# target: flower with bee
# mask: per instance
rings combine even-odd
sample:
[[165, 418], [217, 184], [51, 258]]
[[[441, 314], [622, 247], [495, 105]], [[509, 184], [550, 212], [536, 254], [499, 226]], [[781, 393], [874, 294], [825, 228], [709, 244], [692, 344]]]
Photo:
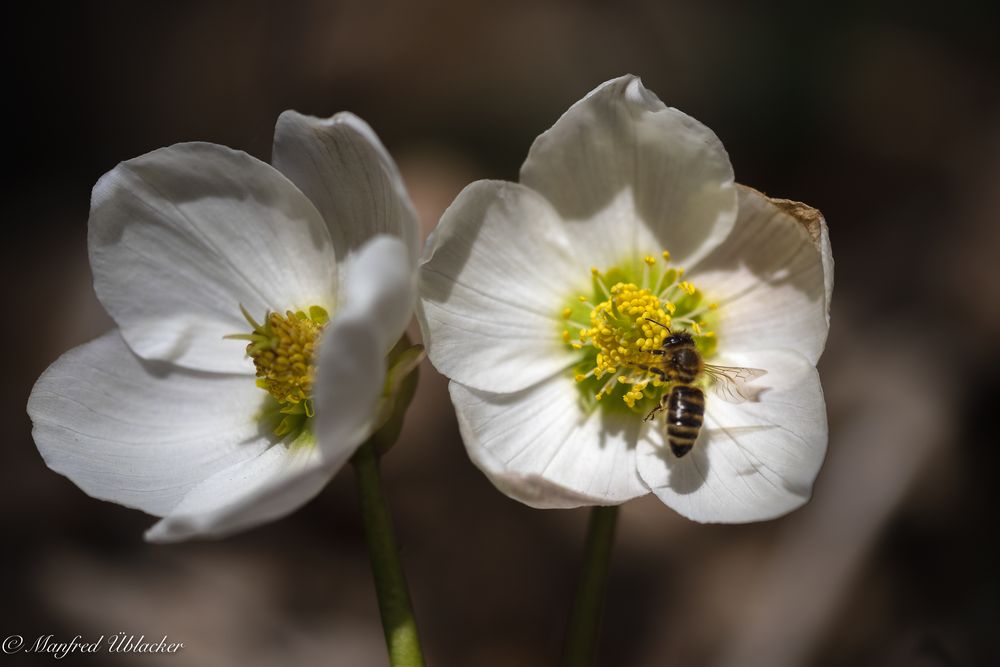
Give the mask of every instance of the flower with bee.
[[827, 429], [824, 400], [816, 367], [828, 333], [833, 262], [825, 223], [816, 210], [736, 184], [728, 156], [713, 131], [680, 111], [666, 106], [633, 76], [607, 81], [574, 105], [532, 145], [518, 182], [482, 181], [467, 186], [445, 213], [421, 261], [419, 314], [430, 359], [447, 378], [469, 457], [504, 493], [533, 507], [550, 508], [618, 504], [651, 492], [682, 515], [704, 522], [748, 522], [783, 515], [807, 501], [826, 451]]

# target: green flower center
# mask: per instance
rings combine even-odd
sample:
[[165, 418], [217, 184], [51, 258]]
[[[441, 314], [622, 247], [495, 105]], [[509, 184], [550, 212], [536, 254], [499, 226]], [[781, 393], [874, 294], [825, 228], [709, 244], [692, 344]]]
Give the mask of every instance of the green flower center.
[[328, 312], [320, 306], [311, 306], [308, 311], [286, 311], [284, 315], [276, 312], [266, 312], [263, 323], [258, 323], [241, 305], [241, 310], [252, 330], [249, 334], [234, 334], [226, 338], [248, 341], [245, 352], [255, 365], [258, 387], [268, 392], [276, 404], [265, 409], [265, 415], [277, 422], [274, 432], [277, 436], [297, 435], [305, 428], [307, 420], [314, 416], [312, 392], [315, 375], [315, 358], [320, 334], [329, 320]]
[[649, 255], [602, 271], [592, 268], [592, 295], [579, 295], [562, 310], [565, 327], [562, 332], [563, 341], [581, 357], [572, 370], [585, 403], [594, 409], [599, 401], [609, 408], [624, 406], [632, 412], [646, 414], [669, 391], [671, 383], [652, 371], [663, 363], [663, 357], [655, 354], [669, 334], [686, 331], [692, 334], [699, 352], [706, 358], [714, 354], [717, 340], [710, 328], [718, 305], [705, 302], [702, 292], [689, 281], [683, 280], [684, 269], [669, 267], [669, 252], [663, 250], [661, 262]]

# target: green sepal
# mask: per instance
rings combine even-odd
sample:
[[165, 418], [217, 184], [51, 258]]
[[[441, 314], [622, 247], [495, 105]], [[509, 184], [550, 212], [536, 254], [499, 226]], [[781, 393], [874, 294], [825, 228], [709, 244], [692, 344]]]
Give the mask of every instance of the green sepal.
[[392, 349], [387, 357], [387, 369], [382, 393], [376, 411], [374, 434], [371, 439], [375, 448], [376, 454], [380, 456], [388, 452], [398, 439], [402, 428], [406, 412], [415, 393], [419, 377], [419, 365], [426, 354], [423, 345], [411, 343], [409, 338], [405, 333]]

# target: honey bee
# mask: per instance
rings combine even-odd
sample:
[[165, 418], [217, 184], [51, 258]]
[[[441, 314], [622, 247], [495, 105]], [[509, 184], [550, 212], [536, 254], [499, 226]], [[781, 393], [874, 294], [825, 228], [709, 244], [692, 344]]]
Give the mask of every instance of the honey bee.
[[766, 374], [765, 370], [750, 368], [719, 366], [704, 363], [691, 334], [685, 331], [673, 333], [666, 325], [649, 318], [645, 319], [666, 329], [668, 333], [660, 349], [652, 351], [653, 355], [662, 357], [662, 361], [658, 366], [641, 367], [672, 383], [670, 392], [645, 416], [644, 421], [652, 420], [658, 413], [666, 411], [666, 433], [671, 450], [677, 458], [685, 456], [695, 444], [704, 420], [705, 406], [705, 394], [697, 385], [703, 374], [711, 378], [713, 392], [727, 402], [738, 403], [755, 400], [762, 389], [747, 386], [748, 382]]

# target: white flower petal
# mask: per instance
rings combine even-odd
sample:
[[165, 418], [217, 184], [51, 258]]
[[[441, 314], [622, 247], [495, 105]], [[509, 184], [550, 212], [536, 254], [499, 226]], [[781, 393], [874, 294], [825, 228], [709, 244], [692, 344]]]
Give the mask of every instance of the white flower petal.
[[[805, 228], [821, 257], [824, 276], [824, 286], [826, 306], [826, 317], [828, 325], [830, 318], [830, 306], [834, 281], [834, 263], [828, 228], [825, 219], [819, 211], [805, 204], [792, 200], [784, 199], [766, 198], [773, 204], [792, 217]], [[741, 189], [753, 189], [738, 185]]]
[[72, 480], [87, 494], [161, 516], [167, 513], [196, 485], [211, 474], [260, 455], [271, 443], [267, 434], [261, 433], [257, 417], [265, 395], [247, 376], [200, 373], [156, 362], [145, 362], [135, 356], [115, 330], [66, 353], [47, 369], [37, 382], [27, 403], [36, 445], [49, 467]]
[[346, 460], [371, 433], [376, 404], [383, 388], [386, 355], [402, 335], [411, 318], [416, 289], [414, 276], [410, 268], [408, 249], [399, 238], [383, 235], [366, 242], [348, 264], [342, 293], [343, 305], [322, 335], [315, 386], [316, 430], [318, 443], [327, 461]]
[[279, 118], [275, 130], [272, 163], [308, 196], [326, 220], [339, 259], [356, 250], [367, 240], [378, 234], [389, 234], [403, 239], [413, 264], [417, 261], [419, 249], [419, 222], [396, 165], [368, 123], [345, 111], [325, 120], [293, 111], [285, 111]]
[[[604, 83], [574, 105], [551, 128], [536, 139], [521, 170], [520, 182], [542, 193], [565, 219], [575, 221], [571, 235], [584, 254], [607, 252], [639, 256], [669, 248], [676, 264], [694, 263], [727, 235], [736, 217], [736, 198], [732, 167], [721, 143], [710, 129], [675, 108], [667, 107], [634, 76], [625, 76]], [[609, 261], [621, 261], [624, 257], [614, 256]]]
[[820, 216], [813, 231], [760, 192], [740, 186], [740, 219], [724, 243], [689, 272], [690, 279], [706, 294], [706, 298], [719, 303], [717, 332], [721, 346], [729, 353], [778, 348], [795, 350], [815, 364], [824, 348], [829, 326], [829, 292], [832, 288], [832, 257], [824, 224]]
[[241, 345], [221, 337], [248, 330], [238, 306], [242, 303], [254, 317], [263, 318], [266, 310], [283, 310], [319, 305], [332, 310], [336, 271], [333, 249], [325, 224], [312, 203], [276, 169], [244, 153], [212, 144], [190, 143], [157, 150], [119, 165], [100, 179], [93, 191], [89, 235], [90, 255], [97, 295], [118, 324], [126, 341], [139, 356], [167, 361], [198, 370], [226, 372], [252, 372], [252, 365], [244, 356]]
[[559, 313], [583, 288], [589, 292], [589, 266], [576, 260], [559, 217], [542, 197], [522, 185], [496, 181], [479, 181], [466, 187], [443, 215], [420, 270], [420, 299], [418, 313], [430, 359], [440, 372], [469, 387], [492, 392], [516, 391], [534, 384], [573, 364], [573, 358], [559, 336], [565, 323]]
[[648, 493], [636, 471], [636, 443], [642, 420], [629, 413], [596, 411], [588, 415], [581, 410], [579, 389], [571, 378], [557, 376], [532, 388], [510, 394], [492, 394], [475, 390], [452, 381], [449, 386], [463, 440], [471, 459], [503, 493], [528, 505], [539, 508], [566, 508], [587, 505], [617, 504]]
[[764, 368], [769, 372], [753, 384], [769, 388], [759, 396], [759, 401], [735, 405], [725, 402], [708, 391], [705, 423], [695, 447], [683, 459], [674, 457], [664, 442], [661, 428], [650, 429], [638, 448], [638, 470], [643, 480], [663, 502], [684, 516], [696, 521], [734, 523], [765, 520], [783, 515], [804, 504], [810, 496], [812, 485], [824, 458], [827, 442], [827, 424], [824, 399], [817, 372], [811, 362], [791, 351], [757, 351], [752, 354], [729, 357], [721, 363]]
[[170, 513], [146, 532], [146, 540], [153, 542], [174, 542], [197, 537], [224, 537], [284, 516], [303, 505], [318, 494], [343, 463], [331, 465], [313, 443], [276, 444], [255, 458], [238, 463], [209, 477], [192, 489]]

